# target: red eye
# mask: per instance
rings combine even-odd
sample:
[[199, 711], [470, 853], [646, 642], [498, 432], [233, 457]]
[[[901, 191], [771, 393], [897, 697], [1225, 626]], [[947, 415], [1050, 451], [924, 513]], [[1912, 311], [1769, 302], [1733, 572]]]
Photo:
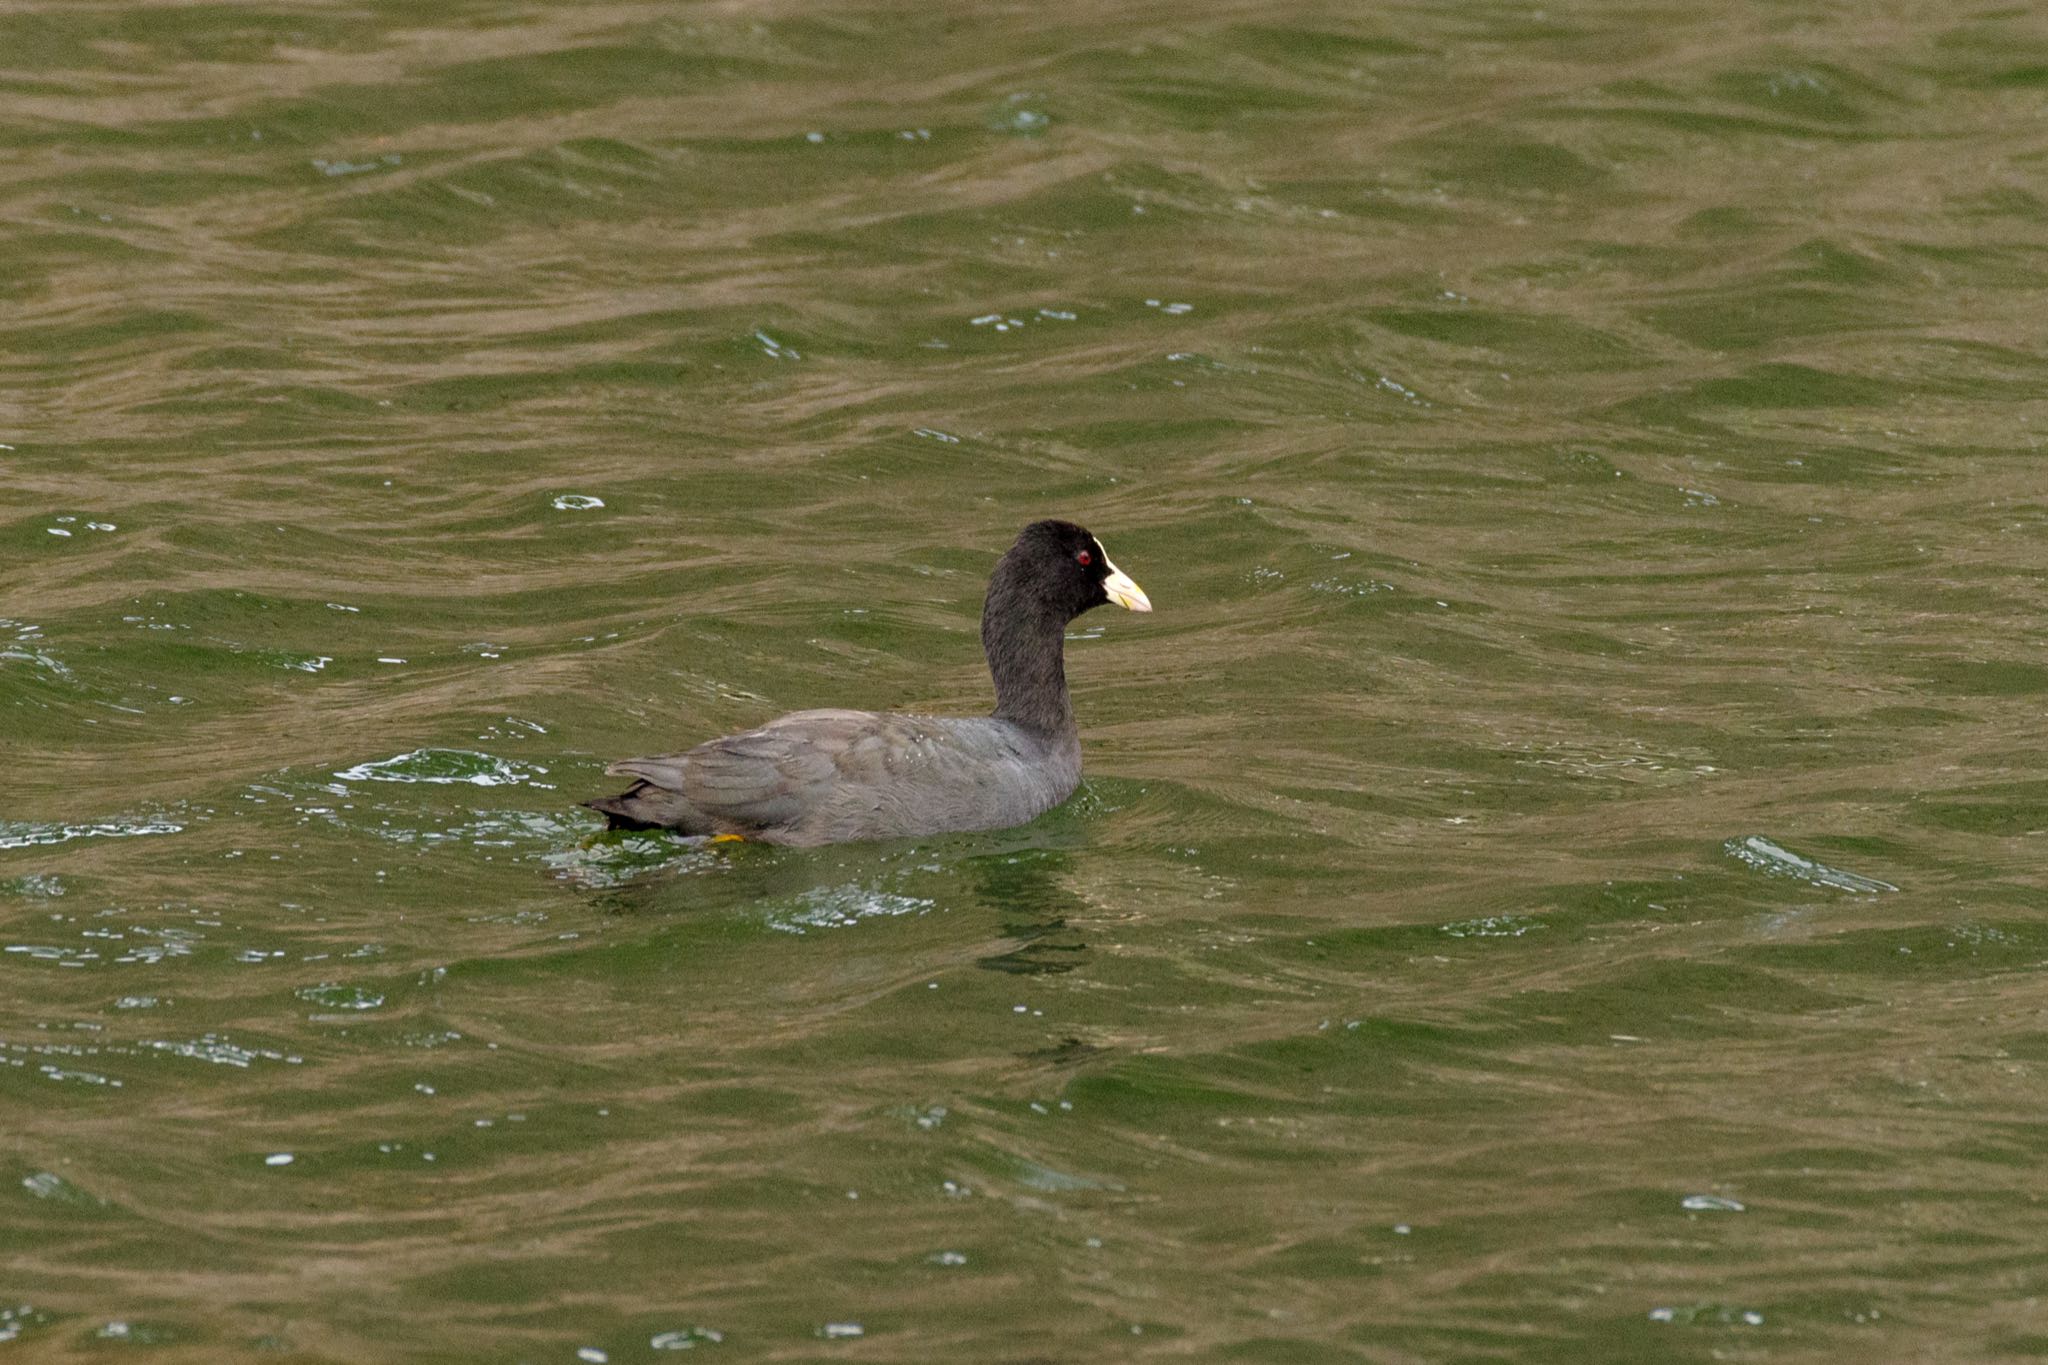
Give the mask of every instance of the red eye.
[[1077, 562], [1084, 567], [1090, 565], [1092, 561], [1090, 553], [1084, 550], [1077, 553], [1076, 558]]

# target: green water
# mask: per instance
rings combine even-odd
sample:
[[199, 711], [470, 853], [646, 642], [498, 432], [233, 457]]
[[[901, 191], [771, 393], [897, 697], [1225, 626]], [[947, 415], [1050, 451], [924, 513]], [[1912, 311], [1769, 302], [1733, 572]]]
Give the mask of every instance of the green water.
[[[62, 5], [0, 11], [0, 1358], [629, 1361], [658, 1359], [1374, 1362], [1988, 1359], [2048, 1355], [2045, 1163], [2048, 501], [2048, 195], [2039, 133], [2048, 29], [2030, 9], [1870, 5], [644, 5]], [[602, 765], [822, 703], [970, 712], [988, 703], [974, 632], [985, 572], [1019, 525], [1051, 513], [1088, 523], [1158, 608], [1083, 617], [1068, 648], [1089, 776], [1068, 806], [1007, 833], [809, 851], [593, 836]]]

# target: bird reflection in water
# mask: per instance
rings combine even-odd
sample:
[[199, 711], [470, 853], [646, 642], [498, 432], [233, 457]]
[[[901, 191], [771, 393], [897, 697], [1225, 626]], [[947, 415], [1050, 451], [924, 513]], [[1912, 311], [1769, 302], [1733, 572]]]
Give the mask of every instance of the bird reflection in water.
[[985, 969], [1019, 975], [1055, 974], [1069, 972], [1088, 961], [1089, 946], [1082, 934], [1069, 923], [1069, 917], [1090, 907], [1063, 883], [1071, 858], [1058, 850], [1034, 850], [975, 858], [964, 870], [972, 878], [977, 899], [1001, 916], [1000, 932], [1015, 946], [977, 959], [977, 965]]

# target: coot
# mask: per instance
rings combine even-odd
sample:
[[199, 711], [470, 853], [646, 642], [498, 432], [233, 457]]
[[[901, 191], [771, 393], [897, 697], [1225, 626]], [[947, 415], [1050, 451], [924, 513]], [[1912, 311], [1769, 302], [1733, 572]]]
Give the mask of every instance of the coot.
[[1079, 525], [1048, 519], [1026, 527], [991, 575], [980, 631], [996, 694], [996, 710], [988, 717], [942, 717], [832, 709], [796, 711], [749, 731], [718, 738], [679, 754], [630, 759], [611, 765], [606, 772], [638, 779], [624, 793], [584, 803], [605, 814], [612, 829], [673, 829], [689, 835], [727, 835], [777, 844], [804, 845], [1001, 828], [1023, 823], [1065, 800], [1079, 783], [1081, 750], [1063, 667], [1064, 629], [1071, 619], [1109, 601], [1134, 611], [1151, 611], [1149, 600], [1137, 584], [1113, 565], [1097, 539]]

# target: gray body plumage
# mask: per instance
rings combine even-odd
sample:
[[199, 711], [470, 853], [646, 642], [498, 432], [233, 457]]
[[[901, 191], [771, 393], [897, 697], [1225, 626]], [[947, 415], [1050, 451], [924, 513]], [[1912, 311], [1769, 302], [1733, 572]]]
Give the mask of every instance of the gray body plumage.
[[792, 712], [755, 729], [717, 738], [682, 753], [630, 759], [609, 766], [608, 773], [638, 779], [620, 795], [584, 803], [606, 815], [613, 829], [671, 828], [690, 835], [730, 835], [777, 844], [806, 845], [1002, 828], [1022, 824], [1067, 799], [1079, 783], [1082, 757], [1063, 667], [1064, 628], [1076, 615], [1106, 601], [1149, 612], [1143, 592], [1109, 562], [1093, 535], [1070, 523], [1046, 521], [1027, 527], [992, 575], [982, 618], [982, 640], [998, 699], [993, 716], [943, 717], [833, 709]]
[[1077, 734], [1049, 735], [995, 717], [959, 718], [829, 709], [790, 713], [759, 728], [709, 741], [681, 754], [624, 760], [606, 771], [641, 780], [621, 796], [591, 805], [640, 824], [674, 828], [687, 834], [731, 833], [778, 844], [803, 845], [1001, 828], [1024, 823], [1065, 800], [1078, 785], [1081, 763]]

